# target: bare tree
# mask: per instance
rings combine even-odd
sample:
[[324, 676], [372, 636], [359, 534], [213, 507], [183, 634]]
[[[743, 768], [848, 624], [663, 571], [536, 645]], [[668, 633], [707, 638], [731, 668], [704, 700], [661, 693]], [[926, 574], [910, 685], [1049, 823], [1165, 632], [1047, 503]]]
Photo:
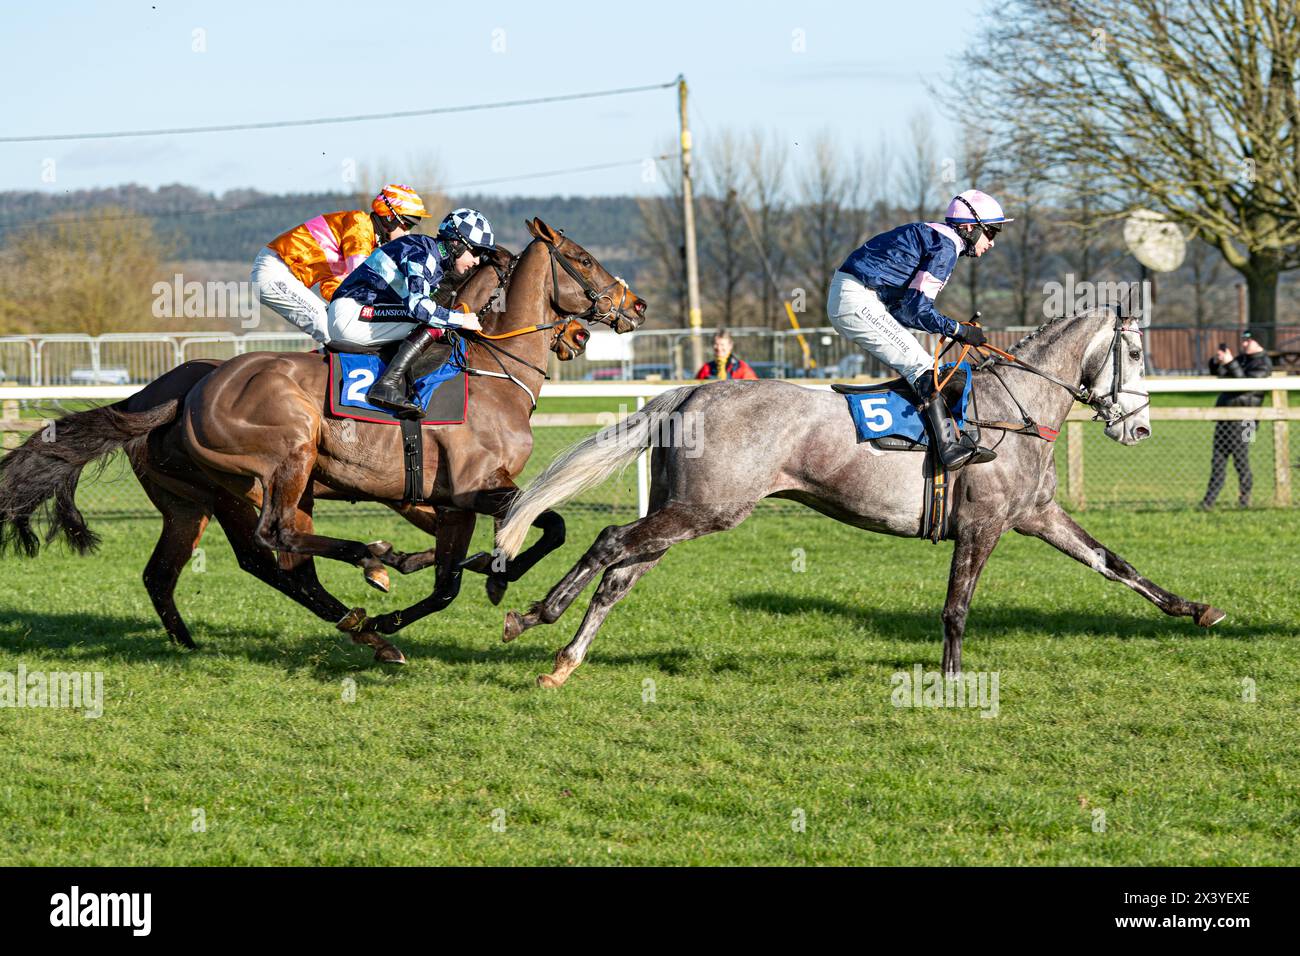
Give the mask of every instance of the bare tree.
[[891, 181], [894, 168], [894, 156], [884, 138], [878, 140], [873, 151], [869, 153], [859, 152], [861, 175], [862, 232], [864, 239], [893, 225], [886, 222], [889, 216], [890, 199], [892, 195]]
[[[785, 204], [785, 196], [789, 153], [784, 141], [774, 134], [765, 135], [756, 130], [747, 138], [745, 163], [746, 183], [758, 249], [757, 256], [763, 258], [778, 283], [784, 271], [788, 254], [788, 243], [782, 241], [788, 219]], [[758, 262], [755, 276], [760, 288], [761, 324], [776, 327], [785, 324], [775, 303], [777, 293], [769, 282], [762, 262]]]
[[1187, 256], [1187, 264], [1192, 277], [1191, 286], [1193, 298], [1193, 318], [1198, 334], [1206, 327], [1212, 305], [1212, 292], [1219, 287], [1220, 268], [1223, 261], [1214, 248], [1198, 238], [1194, 238], [1188, 245]]
[[1096, 197], [1118, 216], [1132, 199], [1155, 208], [1205, 237], [1246, 280], [1252, 324], [1260, 327], [1267, 345], [1272, 343], [1279, 275], [1300, 264], [1300, 102], [1296, 83], [1300, 54], [1300, 6], [1287, 0], [1217, 0], [1213, 3], [1161, 0], [1008, 0], [965, 56], [961, 70], [974, 99], [972, 106], [1009, 135], [1035, 147], [1025, 161], [1062, 181], [1082, 164], [1098, 170]]
[[721, 325], [729, 327], [736, 324], [738, 300], [743, 282], [751, 272], [752, 256], [749, 251], [752, 246], [739, 208], [745, 173], [742, 148], [736, 134], [725, 129], [713, 138], [702, 153], [702, 212], [701, 223], [704, 227], [701, 245], [706, 260], [712, 267], [701, 275], [713, 294], [707, 297], [718, 304], [719, 312], [717, 318]]
[[998, 271], [1004, 275], [1010, 292], [1011, 305], [1008, 325], [1036, 325], [1043, 319], [1038, 307], [1042, 302], [1042, 268], [1046, 257], [1044, 221], [1046, 217], [1043, 200], [1047, 184], [1031, 170], [1026, 170], [1022, 164], [1015, 164], [1016, 173], [1012, 179], [998, 188], [1006, 203], [1016, 209], [1016, 224], [998, 237], [990, 265], [996, 262]]
[[[664, 289], [675, 306], [675, 313], [670, 316], [668, 324], [684, 328], [688, 323], [688, 314], [683, 225], [683, 201], [680, 167], [674, 159], [657, 160], [653, 169], [663, 188], [662, 195], [638, 198], [637, 203], [643, 226], [638, 244], [643, 254], [650, 259], [649, 284]], [[659, 155], [669, 155], [672, 150], [672, 144], [665, 144]]]
[[899, 173], [899, 194], [916, 220], [926, 220], [931, 216], [938, 179], [938, 154], [934, 139], [933, 127], [929, 114], [922, 110], [912, 114], [908, 122], [908, 136]]
[[848, 170], [829, 133], [823, 133], [815, 137], [807, 165], [798, 176], [801, 207], [798, 211], [798, 238], [796, 259], [800, 266], [807, 294], [813, 300], [805, 306], [820, 310], [825, 301], [832, 275], [853, 248], [859, 229], [861, 177], [856, 171]]
[[420, 194], [432, 219], [431, 223], [422, 223], [419, 231], [433, 231], [449, 208], [450, 199], [444, 190], [446, 179], [442, 164], [437, 156], [431, 153], [409, 154], [404, 161], [386, 162], [382, 165], [365, 162], [358, 165], [356, 171], [356, 201], [361, 209], [369, 209], [370, 203], [381, 188], [388, 183], [399, 183], [411, 186]]
[[[990, 144], [987, 134], [973, 124], [967, 123], [962, 127], [959, 158], [960, 174], [960, 190], [970, 188], [981, 188], [990, 164]], [[968, 306], [971, 314], [980, 311], [979, 286], [981, 273], [978, 267], [980, 260], [973, 260], [966, 272], [966, 284], [969, 301]]]
[[[61, 215], [0, 252], [0, 331], [44, 333], [75, 332], [91, 334], [156, 329], [160, 319], [154, 315], [155, 285], [162, 282], [170, 290], [173, 270], [162, 263], [167, 251], [154, 234], [152, 222], [138, 218], [122, 207], [104, 206], [77, 217]], [[184, 314], [184, 302], [171, 302], [168, 320], [176, 329], [205, 325], [207, 315]]]

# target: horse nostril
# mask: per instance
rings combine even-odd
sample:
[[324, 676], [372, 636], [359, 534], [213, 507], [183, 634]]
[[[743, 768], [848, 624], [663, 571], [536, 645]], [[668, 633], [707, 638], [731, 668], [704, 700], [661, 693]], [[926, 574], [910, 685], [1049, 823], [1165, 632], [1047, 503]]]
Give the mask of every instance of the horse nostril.
[[640, 316], [644, 316], [646, 309], [646, 303], [642, 300], [638, 300], [634, 306], [634, 311]]
[[1143, 426], [1139, 426], [1134, 429], [1133, 434], [1136, 440], [1143, 440], [1150, 436], [1150, 430]]

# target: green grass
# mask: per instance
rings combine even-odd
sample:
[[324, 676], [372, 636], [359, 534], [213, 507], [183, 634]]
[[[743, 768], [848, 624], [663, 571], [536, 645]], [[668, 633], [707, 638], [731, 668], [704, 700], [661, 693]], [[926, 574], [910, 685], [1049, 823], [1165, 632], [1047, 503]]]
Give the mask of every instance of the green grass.
[[[138, 578], [156, 533], [157, 520], [102, 520], [103, 552], [84, 560], [54, 550], [34, 562], [0, 561], [0, 669], [103, 671], [106, 712], [94, 721], [64, 710], [0, 709], [0, 864], [1292, 864], [1300, 861], [1294, 834], [1300, 819], [1300, 659], [1294, 644], [1300, 597], [1294, 585], [1294, 512], [1258, 510], [1233, 516], [1130, 512], [1085, 514], [1086, 526], [1164, 587], [1226, 608], [1230, 618], [1211, 632], [1165, 617], [1141, 599], [1036, 542], [1010, 534], [996, 550], [975, 597], [965, 649], [967, 670], [999, 672], [1000, 715], [984, 720], [977, 710], [892, 707], [891, 675], [940, 661], [940, 611], [951, 547], [868, 535], [812, 515], [757, 517], [733, 532], [676, 547], [612, 614], [585, 664], [558, 693], [532, 684], [579, 623], [586, 596], [557, 624], [500, 644], [501, 611], [538, 598], [581, 553], [607, 519], [572, 514], [569, 541], [492, 609], [474, 577], [453, 607], [397, 636], [411, 664], [387, 670], [304, 611], [239, 571], [219, 530], [204, 539], [204, 572], [186, 571], [179, 600], [203, 648], [191, 653], [168, 646]], [[323, 561], [323, 579], [345, 601], [381, 611], [417, 600], [429, 578], [401, 577], [387, 598], [365, 588], [358, 570]], [[416, 546], [420, 535], [378, 516], [323, 519], [325, 531]], [[1243, 702], [1243, 679], [1255, 681], [1257, 701]], [[193, 832], [194, 809], [205, 811], [206, 832]], [[1094, 809], [1105, 811], [1105, 832], [1094, 832]]]

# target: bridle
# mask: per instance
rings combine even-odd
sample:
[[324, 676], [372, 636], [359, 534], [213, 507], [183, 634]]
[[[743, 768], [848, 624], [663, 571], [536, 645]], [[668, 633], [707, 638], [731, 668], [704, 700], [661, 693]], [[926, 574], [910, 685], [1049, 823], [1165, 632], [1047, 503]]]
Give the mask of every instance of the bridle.
[[[1150, 406], [1149, 393], [1125, 387], [1122, 377], [1123, 368], [1124, 332], [1142, 333], [1140, 329], [1125, 327], [1123, 314], [1118, 309], [1108, 351], [1112, 369], [1112, 380], [1108, 391], [1099, 393], [1089, 386], [1073, 384], [1014, 355], [989, 344], [977, 347], [964, 346], [957, 362], [958, 366], [972, 348], [983, 360], [974, 367], [974, 371], [989, 370], [1014, 402], [1022, 418], [1021, 422], [969, 420], [975, 425], [1035, 436], [1049, 442], [1055, 440], [1060, 430], [1038, 424], [1027, 412], [998, 372], [997, 368], [1018, 367], [1065, 389], [1075, 400], [1092, 408], [1094, 412], [1092, 421], [1104, 421], [1108, 428], [1117, 426]], [[1146, 399], [1142, 404], [1124, 413], [1118, 401], [1123, 394], [1139, 395]]]
[[[577, 284], [589, 301], [588, 308], [580, 313], [568, 315], [567, 317], [603, 323], [614, 329], [620, 319], [627, 319], [635, 328], [639, 319], [629, 314], [623, 309], [631, 290], [625, 280], [617, 276], [603, 289], [598, 290], [563, 256], [559, 254], [554, 244], [545, 239], [538, 238], [547, 248], [551, 261], [552, 281], [551, 306], [558, 315], [565, 316], [566, 312], [558, 303], [558, 280], [557, 263]], [[602, 301], [608, 301], [608, 308], [601, 311]], [[559, 236], [563, 236], [563, 230], [558, 230]], [[618, 299], [615, 303], [615, 290], [618, 294]]]
[[[558, 333], [550, 349], [557, 352], [560, 341], [558, 334], [566, 329], [576, 320], [603, 323], [614, 329], [620, 319], [626, 319], [636, 325], [637, 319], [622, 308], [631, 294], [627, 282], [617, 275], [604, 289], [598, 290], [547, 240], [539, 238], [549, 253], [552, 276], [550, 304], [558, 319], [496, 334], [475, 331], [467, 333], [487, 343], [547, 330]], [[561, 306], [558, 300], [558, 264], [578, 285], [591, 304], [582, 313], [570, 313]], [[512, 257], [504, 271], [494, 262], [498, 277], [497, 286], [476, 314], [480, 319], [484, 318], [505, 289], [523, 253]], [[528, 363], [498, 348], [498, 350], [523, 364]], [[608, 301], [609, 307], [601, 312], [602, 301]], [[614, 297], [614, 289], [621, 290], [616, 303]], [[583, 334], [581, 344], [585, 344], [587, 333]]]
[[[496, 372], [466, 368], [469, 373], [510, 379], [526, 391], [536, 407], [536, 397], [518, 378], [507, 371], [502, 356], [538, 373], [547, 381], [550, 377], [546, 370], [520, 357], [497, 343], [502, 340], [549, 330], [554, 334], [549, 349], [559, 355], [564, 341], [564, 333], [574, 326], [573, 335], [580, 352], [585, 346], [589, 333], [576, 324], [579, 319], [589, 322], [600, 322], [614, 329], [620, 319], [628, 319], [635, 326], [637, 319], [627, 313], [623, 307], [631, 293], [627, 283], [619, 276], [603, 289], [598, 290], [561, 255], [552, 243], [539, 237], [535, 239], [546, 246], [550, 259], [552, 278], [550, 306], [557, 316], [555, 320], [522, 327], [506, 332], [493, 334], [475, 330], [461, 330], [459, 334], [472, 338], [488, 350], [502, 371]], [[579, 314], [568, 313], [558, 302], [558, 277], [557, 262], [579, 286], [591, 304]], [[523, 257], [522, 253], [512, 256], [504, 269], [495, 262], [491, 263], [498, 276], [497, 285], [484, 304], [475, 314], [480, 320], [486, 317], [499, 297], [503, 295], [516, 267]], [[616, 303], [612, 290], [622, 289]], [[602, 300], [607, 300], [610, 306], [601, 312]]]
[[[1149, 393], [1124, 387], [1122, 379], [1123, 357], [1123, 332], [1129, 331], [1141, 336], [1141, 329], [1124, 329], [1122, 313], [1117, 310], [1116, 321], [1109, 351], [1113, 370], [1111, 387], [1107, 396], [1099, 397], [1090, 391], [1086, 402], [1096, 411], [1093, 420], [1105, 420], [1108, 427], [1113, 427], [1151, 406]], [[1146, 399], [1141, 405], [1117, 417], [1112, 417], [1112, 413], [1119, 408], [1119, 398], [1122, 393], [1142, 396]]]

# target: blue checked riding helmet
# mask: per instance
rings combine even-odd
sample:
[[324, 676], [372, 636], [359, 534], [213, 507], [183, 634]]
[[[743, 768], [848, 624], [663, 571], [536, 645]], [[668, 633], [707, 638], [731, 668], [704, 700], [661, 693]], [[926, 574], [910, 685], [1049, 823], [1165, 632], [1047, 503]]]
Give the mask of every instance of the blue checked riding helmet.
[[462, 250], [467, 249], [482, 257], [492, 254], [496, 247], [494, 236], [490, 223], [480, 212], [467, 208], [459, 208], [448, 214], [439, 225], [437, 236], [448, 244], [452, 259], [458, 258]]
[[[1004, 224], [1015, 221], [1006, 217], [1000, 204], [991, 196], [977, 189], [969, 189], [955, 196], [948, 206], [945, 215], [945, 222], [952, 226], [976, 225], [990, 241], [994, 240]], [[977, 229], [957, 229], [964, 242], [963, 256], [973, 256], [978, 234]]]

